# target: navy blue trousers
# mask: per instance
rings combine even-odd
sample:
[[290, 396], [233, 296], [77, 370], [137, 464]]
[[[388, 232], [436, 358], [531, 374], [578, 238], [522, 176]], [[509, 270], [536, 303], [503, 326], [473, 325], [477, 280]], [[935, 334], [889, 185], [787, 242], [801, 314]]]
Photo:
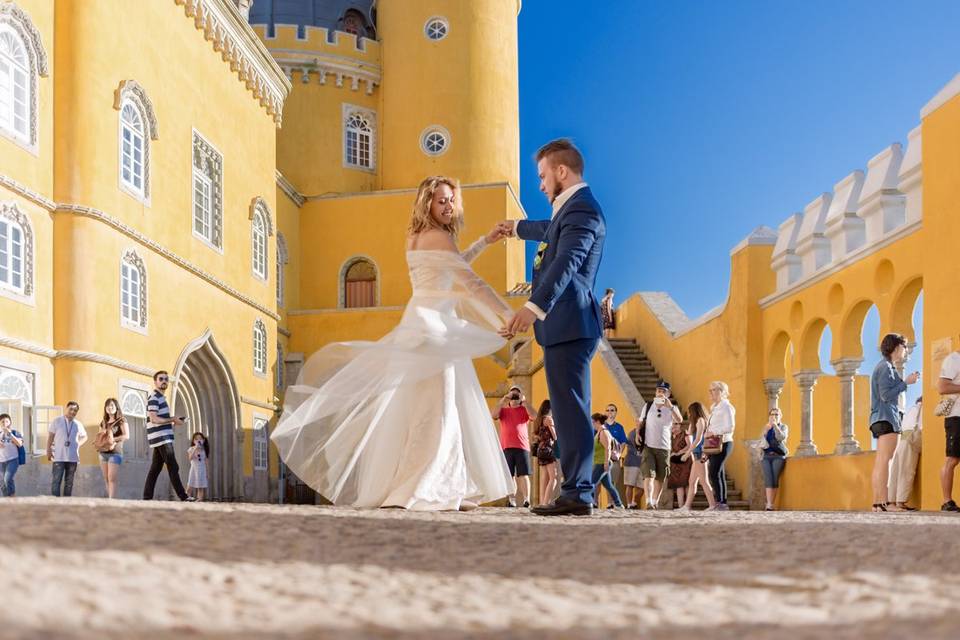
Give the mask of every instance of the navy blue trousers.
[[553, 418], [560, 450], [560, 464], [564, 479], [561, 489], [561, 496], [588, 504], [593, 504], [594, 485], [592, 481], [594, 434], [591, 418], [591, 387], [590, 364], [599, 342], [597, 338], [587, 338], [544, 347], [544, 362]]

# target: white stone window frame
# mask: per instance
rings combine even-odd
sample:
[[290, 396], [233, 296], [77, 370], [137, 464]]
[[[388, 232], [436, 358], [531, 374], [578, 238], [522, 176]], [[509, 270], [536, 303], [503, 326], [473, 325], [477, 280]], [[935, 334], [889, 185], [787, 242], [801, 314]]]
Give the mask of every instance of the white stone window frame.
[[254, 374], [258, 377], [265, 378], [267, 370], [267, 331], [264, 322], [259, 318], [255, 320], [253, 330], [253, 368]]
[[[23, 435], [27, 451], [35, 454], [40, 453], [35, 445], [40, 435], [45, 442], [46, 433], [40, 434], [35, 433], [37, 425], [36, 417], [38, 392], [38, 369], [33, 366], [24, 364], [14, 361], [0, 360], [0, 401], [8, 401], [0, 404], [0, 412], [4, 411], [10, 413], [13, 420], [13, 427]], [[11, 394], [5, 390], [11, 381], [18, 382], [25, 393]], [[24, 426], [24, 407], [29, 410], [29, 419]], [[6, 410], [11, 403], [16, 407], [15, 411]]]
[[[450, 22], [446, 17], [437, 15], [429, 18], [425, 21], [423, 31], [424, 37], [431, 42], [438, 42], [447, 38], [450, 33]], [[442, 28], [442, 34], [440, 31]]]
[[[430, 125], [423, 130], [420, 136], [420, 148], [423, 153], [429, 157], [439, 157], [447, 153], [452, 145], [452, 138], [448, 130], [444, 127], [440, 125]], [[440, 151], [432, 150], [428, 145], [428, 141], [430, 136], [438, 135], [442, 137], [444, 141], [444, 146]]]
[[282, 233], [278, 229], [276, 243], [277, 241], [276, 258], [277, 268], [276, 279], [276, 293], [277, 309], [284, 308], [285, 302], [285, 266], [289, 261], [288, 251], [285, 239]]
[[350, 268], [355, 264], [362, 261], [366, 261], [372, 264], [375, 270], [376, 275], [375, 298], [375, 307], [354, 307], [349, 309], [352, 310], [380, 308], [381, 304], [381, 296], [382, 272], [378, 264], [372, 257], [362, 254], [357, 254], [345, 260], [341, 267], [338, 277], [338, 308], [343, 309], [347, 309], [346, 304], [346, 276]]
[[[251, 222], [251, 272], [254, 277], [264, 283], [268, 282], [269, 252], [269, 238], [274, 235], [274, 226], [268, 205], [262, 197], [257, 196], [253, 198], [250, 204], [248, 218]], [[258, 269], [258, 251], [262, 251], [262, 260]], [[262, 230], [262, 236], [258, 239], [258, 224]], [[258, 240], [261, 242], [258, 248]]]
[[[133, 80], [126, 80], [120, 83], [114, 94], [114, 109], [118, 111], [118, 188], [146, 206], [151, 205], [151, 153], [152, 141], [159, 140], [159, 130], [152, 103], [141, 85]], [[123, 148], [125, 123], [123, 117], [124, 109], [128, 106], [132, 108], [139, 118], [142, 128], [140, 134], [143, 140], [142, 161], [143, 168], [142, 187], [138, 189], [132, 182], [128, 182], [123, 178], [124, 158]]]
[[10, 140], [35, 156], [39, 156], [39, 77], [48, 77], [49, 73], [48, 59], [40, 33], [27, 13], [13, 2], [1, 2], [0, 7], [0, 31], [12, 32], [24, 48], [28, 60], [27, 85], [28, 131], [26, 136], [20, 135], [13, 131], [0, 126], [0, 135]]
[[252, 451], [252, 461], [254, 471], [267, 471], [269, 467], [269, 418], [259, 414], [254, 414], [253, 418]]
[[[343, 103], [342, 108], [342, 162], [344, 168], [363, 171], [370, 173], [376, 173], [377, 159], [376, 147], [377, 143], [377, 115], [375, 110], [347, 103]], [[359, 136], [369, 134], [369, 165], [351, 162], [348, 153], [348, 137], [351, 132], [357, 132], [359, 142]], [[350, 125], [351, 118], [356, 115], [364, 118], [370, 128], [369, 132], [358, 131]]]
[[[193, 128], [191, 150], [191, 229], [193, 236], [212, 249], [222, 255], [224, 251], [223, 243], [224, 233], [223, 200], [223, 154], [195, 129]], [[198, 178], [209, 190], [210, 205], [209, 210], [209, 237], [196, 230], [197, 205], [196, 198], [196, 186]]]
[[[120, 323], [121, 327], [132, 330], [147, 336], [147, 322], [148, 318], [147, 309], [147, 275], [145, 263], [135, 249], [128, 249], [122, 253], [119, 266], [120, 285], [118, 295]], [[132, 273], [137, 273], [137, 315], [135, 319], [124, 314], [123, 296], [125, 280], [124, 273], [125, 269]]]
[[278, 391], [283, 389], [284, 377], [284, 356], [283, 347], [279, 340], [276, 342], [276, 360], [275, 377], [274, 381], [275, 387]]
[[[124, 455], [132, 460], [149, 460], [151, 453], [146, 436], [146, 403], [148, 395], [153, 389], [151, 385], [127, 379], [121, 378], [118, 382], [118, 393], [117, 398], [128, 424], [129, 439], [124, 446]], [[125, 409], [129, 394], [135, 394], [143, 407], [143, 414], [130, 413]], [[142, 433], [134, 433], [133, 425], [130, 424], [130, 419], [142, 420]]]
[[22, 238], [22, 285], [19, 289], [5, 283], [0, 282], [0, 296], [12, 299], [30, 306], [35, 306], [35, 242], [33, 228], [29, 218], [19, 207], [16, 202], [0, 202], [0, 218], [15, 225], [20, 229]]

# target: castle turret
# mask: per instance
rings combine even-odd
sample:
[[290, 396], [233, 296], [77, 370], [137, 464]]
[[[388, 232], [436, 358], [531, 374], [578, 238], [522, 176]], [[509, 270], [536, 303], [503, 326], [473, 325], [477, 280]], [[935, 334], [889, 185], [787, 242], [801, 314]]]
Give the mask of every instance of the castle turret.
[[426, 175], [445, 174], [457, 177], [465, 184], [507, 181], [517, 188], [519, 151], [517, 18], [520, 0], [424, 0], [416, 2], [405, 0], [380, 0], [377, 4], [377, 28], [382, 47], [383, 83], [382, 87], [381, 188], [386, 189], [415, 186]]

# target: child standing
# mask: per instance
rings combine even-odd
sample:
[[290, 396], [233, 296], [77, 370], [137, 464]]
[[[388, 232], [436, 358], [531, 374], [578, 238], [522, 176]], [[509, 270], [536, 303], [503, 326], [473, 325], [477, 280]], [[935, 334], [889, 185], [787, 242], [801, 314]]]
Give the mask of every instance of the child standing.
[[198, 432], [192, 435], [192, 445], [187, 452], [190, 466], [187, 489], [188, 493], [192, 492], [197, 501], [203, 501], [208, 487], [207, 472], [207, 460], [209, 456], [209, 442], [204, 434]]

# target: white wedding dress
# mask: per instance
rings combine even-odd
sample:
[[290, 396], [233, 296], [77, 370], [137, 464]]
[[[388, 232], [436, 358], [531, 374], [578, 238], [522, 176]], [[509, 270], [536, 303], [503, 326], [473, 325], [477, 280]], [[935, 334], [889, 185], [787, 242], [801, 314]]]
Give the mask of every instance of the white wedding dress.
[[271, 437], [285, 463], [298, 477], [334, 504], [373, 508], [394, 506], [415, 510], [456, 510], [465, 501], [480, 503], [499, 499], [515, 491], [472, 360], [493, 353], [506, 344], [495, 331], [513, 311], [470, 267], [469, 262], [485, 248], [483, 238], [462, 254], [436, 250], [414, 250], [406, 252], [413, 293], [398, 326], [377, 342], [335, 343], [322, 348], [307, 360], [295, 385], [287, 389], [283, 414]]

